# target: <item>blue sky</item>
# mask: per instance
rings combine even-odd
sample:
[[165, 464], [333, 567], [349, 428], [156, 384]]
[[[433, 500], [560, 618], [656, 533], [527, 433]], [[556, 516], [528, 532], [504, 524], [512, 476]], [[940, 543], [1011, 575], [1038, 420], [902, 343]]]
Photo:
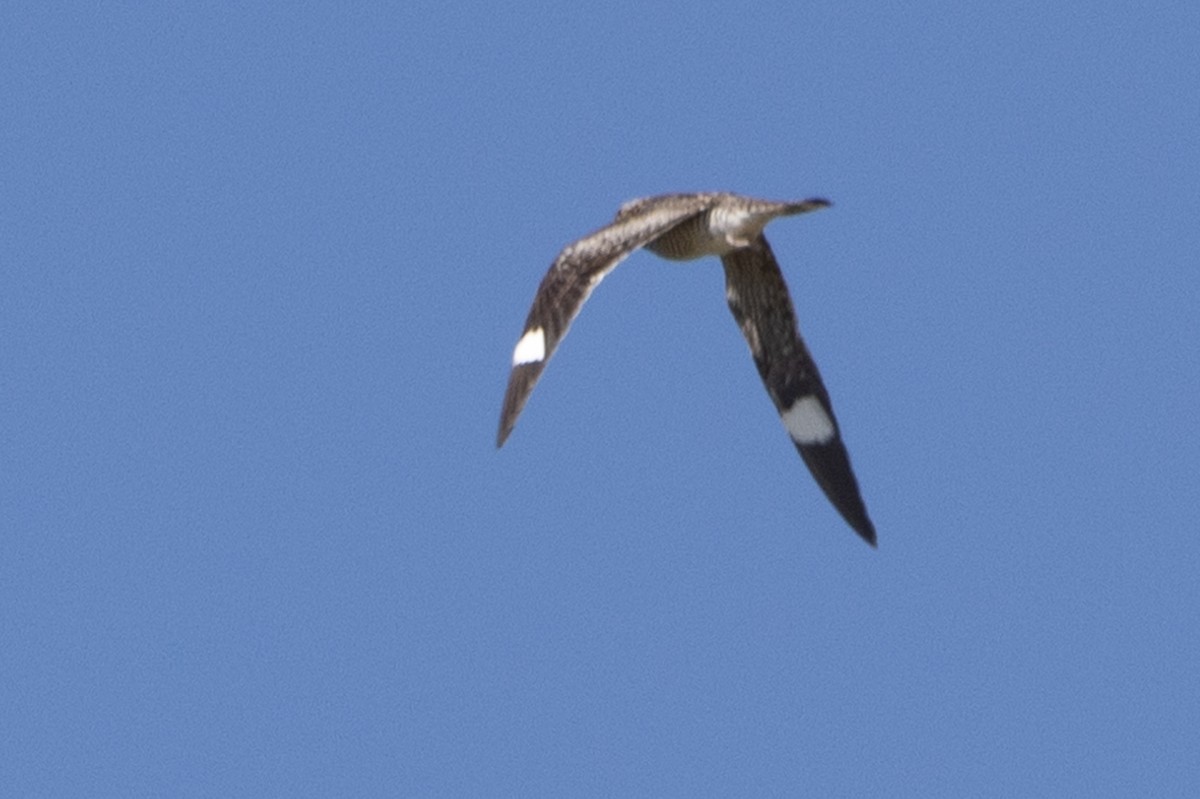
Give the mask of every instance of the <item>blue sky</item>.
[[[784, 795], [1186, 795], [1200, 781], [1200, 523], [1200, 274], [1200, 12], [1195, 4], [709, 3], [590, 6], [432, 3], [87, 7], [8, 3], [0, 13], [0, 609], [0, 793], [11, 796]], [[774, 223], [769, 233], [835, 405], [881, 545], [867, 548], [826, 504], [782, 430], [724, 302], [719, 262], [670, 263], [638, 253], [604, 281], [554, 359], [504, 450], [493, 445], [510, 355], [538, 281], [561, 246], [608, 221], [623, 200], [659, 192], [718, 189], [776, 198], [830, 197], [832, 209]]]

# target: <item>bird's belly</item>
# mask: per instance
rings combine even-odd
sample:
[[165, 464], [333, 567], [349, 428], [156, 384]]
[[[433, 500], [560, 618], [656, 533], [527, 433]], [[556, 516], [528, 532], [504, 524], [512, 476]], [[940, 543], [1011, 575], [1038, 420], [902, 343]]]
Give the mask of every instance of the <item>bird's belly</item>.
[[646, 249], [666, 259], [682, 261], [695, 259], [710, 255], [723, 255], [734, 249], [724, 231], [714, 229], [709, 223], [708, 214], [702, 214], [668, 231], [654, 241], [646, 245]]

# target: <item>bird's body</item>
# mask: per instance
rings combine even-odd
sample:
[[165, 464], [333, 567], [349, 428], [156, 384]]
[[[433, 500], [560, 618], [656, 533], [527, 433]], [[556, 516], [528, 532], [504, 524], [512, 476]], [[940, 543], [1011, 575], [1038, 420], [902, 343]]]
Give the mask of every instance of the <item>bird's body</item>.
[[726, 275], [726, 297], [733, 314], [746, 339], [762, 379], [795, 446], [829, 500], [858, 534], [874, 546], [876, 534], [862, 501], [824, 384], [798, 331], [790, 297], [780, 269], [762, 232], [772, 219], [827, 207], [828, 201], [814, 198], [797, 202], [776, 202], [727, 193], [666, 194], [623, 203], [613, 222], [566, 247], [555, 260], [540, 285], [513, 356], [513, 365], [502, 411], [497, 446], [504, 444], [545, 366], [594, 287], [629, 254], [642, 247], [670, 260], [690, 260], [709, 255], [720, 256]]

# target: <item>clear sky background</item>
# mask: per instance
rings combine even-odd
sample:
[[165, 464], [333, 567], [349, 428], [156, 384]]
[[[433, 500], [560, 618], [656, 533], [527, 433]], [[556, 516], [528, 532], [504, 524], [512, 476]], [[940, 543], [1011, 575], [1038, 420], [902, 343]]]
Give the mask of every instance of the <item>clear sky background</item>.
[[[1200, 13], [1197, 3], [753, 3], [415, 3], [4, 5], [0, 12], [0, 788], [2, 796], [1195, 795], [1200, 768]], [[510, 356], [538, 282], [560, 247], [608, 221], [621, 202], [640, 195], [718, 188], [775, 198], [830, 197], [832, 209], [774, 223], [768, 232], [794, 294], [802, 329], [828, 383], [881, 545], [872, 551], [830, 509], [786, 437], [724, 302], [719, 262], [670, 263], [638, 253], [605, 280], [561, 347], [504, 450], [493, 445]]]

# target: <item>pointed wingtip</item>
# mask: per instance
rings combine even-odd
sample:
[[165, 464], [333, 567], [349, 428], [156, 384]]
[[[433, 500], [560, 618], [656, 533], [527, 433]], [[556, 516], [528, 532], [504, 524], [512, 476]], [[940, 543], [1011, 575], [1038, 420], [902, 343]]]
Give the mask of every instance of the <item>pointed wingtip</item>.
[[[516, 397], [518, 392], [515, 392], [513, 383], [511, 379], [502, 408], [496, 439], [496, 449], [501, 449], [511, 434], [514, 428], [521, 409], [517, 405]], [[514, 377], [518, 373], [514, 371]]]
[[496, 449], [501, 449], [511, 434], [515, 426], [515, 420], [509, 418], [510, 414], [504, 413], [501, 418], [496, 438]]
[[878, 549], [877, 542], [876, 531], [870, 520], [865, 518], [860, 523], [851, 525], [855, 532], [874, 549]]

